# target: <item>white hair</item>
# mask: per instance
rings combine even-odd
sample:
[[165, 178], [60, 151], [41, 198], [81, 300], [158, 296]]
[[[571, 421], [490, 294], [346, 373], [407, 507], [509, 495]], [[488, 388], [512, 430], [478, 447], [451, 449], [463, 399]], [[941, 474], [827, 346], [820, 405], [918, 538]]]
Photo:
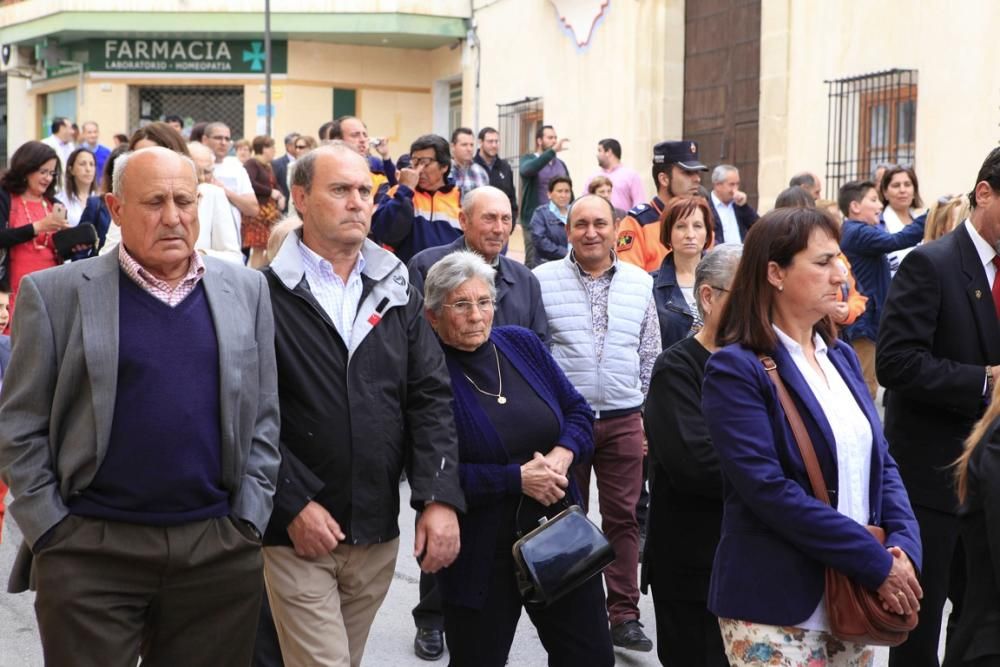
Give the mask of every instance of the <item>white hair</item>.
[[712, 184], [715, 184], [723, 182], [729, 174], [738, 170], [734, 165], [720, 164], [714, 168], [711, 177]]
[[[154, 146], [124, 153], [117, 158], [114, 164], [112, 179], [112, 192], [116, 198], [123, 199], [123, 186], [125, 173], [131, 158], [146, 151], [159, 150], [170, 150], [159, 146]], [[198, 180], [198, 170], [193, 160], [187, 156], [177, 153], [173, 153], [184, 162], [191, 167], [196, 183]]]
[[425, 307], [435, 314], [440, 314], [444, 302], [449, 294], [470, 279], [477, 278], [481, 280], [489, 287], [491, 296], [495, 300], [496, 296], [495, 281], [495, 270], [487, 264], [480, 254], [470, 251], [464, 250], [450, 253], [433, 265], [427, 273], [424, 284]]

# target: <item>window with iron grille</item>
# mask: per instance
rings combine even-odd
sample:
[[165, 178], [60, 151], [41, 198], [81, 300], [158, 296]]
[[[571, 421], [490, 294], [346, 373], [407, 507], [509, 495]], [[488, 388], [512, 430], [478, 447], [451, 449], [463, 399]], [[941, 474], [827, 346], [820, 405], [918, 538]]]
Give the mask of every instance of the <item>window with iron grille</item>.
[[227, 86], [129, 86], [129, 133], [151, 121], [163, 120], [166, 115], [180, 115], [184, 120], [186, 129], [198, 122], [223, 122], [229, 127], [234, 142], [244, 137], [244, 88]]
[[915, 158], [915, 134], [917, 99], [917, 70], [894, 69], [869, 74], [824, 82], [828, 85], [828, 134], [826, 172], [826, 193], [836, 193], [840, 186], [849, 181], [869, 178], [880, 164], [900, 164], [913, 165]]
[[543, 125], [543, 98], [526, 98], [521, 101], [498, 105], [498, 127], [500, 143], [499, 156], [507, 161], [512, 168], [516, 191], [520, 192], [520, 178], [518, 168], [521, 156], [535, 150], [535, 136], [537, 129]]

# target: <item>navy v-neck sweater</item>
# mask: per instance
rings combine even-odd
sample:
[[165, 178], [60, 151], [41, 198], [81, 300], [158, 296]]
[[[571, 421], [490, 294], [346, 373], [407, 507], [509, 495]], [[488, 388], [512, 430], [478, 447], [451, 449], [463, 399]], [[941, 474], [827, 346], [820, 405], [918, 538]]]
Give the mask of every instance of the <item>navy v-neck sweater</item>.
[[121, 271], [119, 281], [119, 351], [115, 408], [108, 448], [92, 483], [69, 502], [70, 512], [84, 516], [149, 525], [175, 525], [229, 514], [228, 494], [222, 483], [219, 352], [214, 324], [202, 282], [181, 304], [171, 307], [147, 293]]

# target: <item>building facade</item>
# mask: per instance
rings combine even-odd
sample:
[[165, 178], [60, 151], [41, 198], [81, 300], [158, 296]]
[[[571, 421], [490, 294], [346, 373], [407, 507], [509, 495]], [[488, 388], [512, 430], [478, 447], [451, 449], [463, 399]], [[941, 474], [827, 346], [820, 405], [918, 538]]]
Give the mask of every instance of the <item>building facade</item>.
[[[513, 161], [533, 148], [536, 127], [548, 123], [571, 142], [563, 154], [580, 194], [585, 180], [596, 171], [596, 144], [611, 136], [623, 145], [623, 162], [641, 173], [652, 196], [651, 147], [662, 139], [697, 139], [705, 164], [736, 163], [752, 201], [765, 211], [794, 172], [809, 170], [823, 177], [825, 197], [846, 180], [867, 175], [878, 162], [914, 163], [925, 199], [969, 189], [981, 159], [1000, 137], [1000, 73], [978, 54], [991, 52], [994, 26], [1000, 24], [1000, 4], [990, 0], [949, 1], [775, 0], [299, 0], [272, 4], [272, 136], [279, 137], [292, 130], [311, 134], [335, 116], [353, 112], [366, 120], [371, 135], [389, 138], [393, 156], [405, 151], [415, 136], [431, 131], [446, 135], [456, 126], [499, 128], [502, 156]], [[53, 115], [100, 122], [104, 140], [169, 113], [193, 121], [224, 119], [238, 136], [253, 136], [264, 129], [263, 0], [222, 0], [204, 12], [185, 0], [123, 3], [119, 0], [22, 0], [0, 4], [0, 42], [7, 79], [6, 154], [25, 140], [44, 136]]]

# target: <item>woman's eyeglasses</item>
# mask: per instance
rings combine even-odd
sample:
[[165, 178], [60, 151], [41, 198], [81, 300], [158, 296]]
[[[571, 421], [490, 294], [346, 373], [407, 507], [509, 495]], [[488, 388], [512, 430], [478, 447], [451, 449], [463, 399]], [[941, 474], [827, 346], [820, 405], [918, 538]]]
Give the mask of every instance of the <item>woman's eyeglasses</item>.
[[475, 302], [471, 301], [459, 301], [452, 304], [441, 304], [445, 307], [453, 309], [453, 312], [463, 316], [471, 315], [474, 305], [480, 312], [485, 313], [492, 311], [494, 307], [495, 303], [492, 299], [481, 299]]

